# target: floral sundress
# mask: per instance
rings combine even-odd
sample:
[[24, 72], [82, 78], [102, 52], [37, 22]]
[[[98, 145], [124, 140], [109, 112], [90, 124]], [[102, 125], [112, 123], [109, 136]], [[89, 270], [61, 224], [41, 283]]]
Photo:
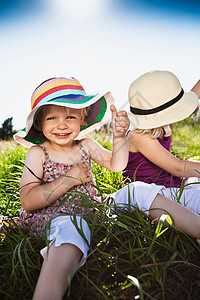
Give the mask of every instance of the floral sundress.
[[[89, 195], [90, 199], [94, 199], [99, 201], [96, 188], [94, 187], [95, 183], [94, 179], [92, 175], [91, 166], [91, 161], [89, 156], [84, 149], [79, 141], [79, 146], [82, 152], [81, 163], [86, 163], [92, 178], [91, 182], [75, 186], [71, 189], [65, 194], [60, 197], [53, 203], [45, 208], [34, 211], [28, 211], [22, 208], [21, 207], [20, 216], [21, 220], [29, 227], [29, 231], [33, 233], [38, 232], [36, 233], [42, 234], [48, 222], [52, 219], [60, 215], [70, 215], [74, 214], [83, 216], [85, 220], [91, 221], [96, 213], [95, 209], [91, 207], [81, 205], [84, 201], [82, 196], [75, 191], [85, 194]], [[73, 167], [79, 163], [71, 164], [66, 164], [55, 162], [50, 159], [46, 149], [41, 143], [40, 147], [44, 150], [45, 158], [43, 169], [43, 180], [44, 184], [50, 182], [54, 180], [62, 175], [66, 175], [69, 170]], [[65, 197], [65, 201], [61, 206], [61, 202]]]

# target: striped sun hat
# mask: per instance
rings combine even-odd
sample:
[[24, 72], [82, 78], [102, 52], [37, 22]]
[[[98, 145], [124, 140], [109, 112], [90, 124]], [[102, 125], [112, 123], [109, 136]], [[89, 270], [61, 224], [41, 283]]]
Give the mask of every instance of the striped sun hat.
[[30, 147], [34, 144], [40, 144], [46, 141], [46, 138], [41, 131], [37, 130], [34, 125], [34, 121], [38, 112], [42, 106], [52, 104], [71, 108], [78, 109], [89, 107], [88, 115], [85, 118], [84, 126], [81, 126], [81, 130], [79, 136], [76, 138], [80, 138], [89, 132], [103, 124], [107, 123], [111, 120], [110, 105], [114, 103], [114, 100], [111, 93], [109, 92], [102, 94], [91, 95], [87, 95], [81, 84], [74, 78], [68, 78], [60, 77], [56, 78], [49, 79], [44, 82], [36, 88], [31, 98], [31, 111], [27, 118], [26, 123], [26, 127], [18, 132], [14, 135], [14, 139], [19, 143], [27, 147]]

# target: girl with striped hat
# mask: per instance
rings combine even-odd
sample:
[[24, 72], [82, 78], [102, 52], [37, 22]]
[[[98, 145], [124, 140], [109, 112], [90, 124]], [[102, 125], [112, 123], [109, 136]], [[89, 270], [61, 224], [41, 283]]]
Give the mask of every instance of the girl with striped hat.
[[[125, 134], [129, 126], [129, 120], [125, 111], [117, 112], [113, 102], [113, 98], [110, 92], [103, 94], [87, 95], [80, 83], [75, 78], [50, 78], [35, 89], [31, 101], [31, 111], [27, 119], [26, 128], [15, 135], [14, 139], [23, 145], [30, 147], [26, 157], [20, 188], [20, 198], [22, 205], [20, 218], [33, 234], [43, 235], [47, 233], [47, 237], [50, 242], [48, 246], [41, 250], [44, 261], [34, 295], [34, 299], [62, 299], [68, 284], [70, 271], [80, 262], [83, 264], [89, 248], [90, 238], [90, 230], [88, 224], [95, 218], [99, 217], [94, 207], [95, 200], [99, 202], [91, 169], [91, 159], [103, 167], [115, 171], [120, 171], [126, 166], [128, 155], [128, 146]], [[110, 120], [112, 115], [113, 121], [113, 149], [112, 153], [89, 138], [83, 138], [86, 133]], [[91, 202], [91, 207], [84, 207], [82, 194], [87, 194]]]

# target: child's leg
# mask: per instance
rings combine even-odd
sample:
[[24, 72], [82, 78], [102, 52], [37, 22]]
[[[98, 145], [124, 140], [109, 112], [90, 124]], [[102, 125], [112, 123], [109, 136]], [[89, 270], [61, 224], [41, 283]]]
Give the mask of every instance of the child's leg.
[[150, 208], [149, 213], [153, 218], [157, 218], [161, 216], [162, 214], [167, 213], [173, 218], [175, 225], [177, 229], [182, 231], [191, 236], [196, 238], [200, 238], [200, 216], [186, 208], [180, 204], [163, 196], [159, 194], [158, 194], [153, 201]]
[[48, 299], [49, 300], [57, 300], [62, 299], [65, 292], [68, 286], [68, 277], [72, 269], [79, 263], [82, 253], [79, 248], [71, 244], [63, 244], [59, 247], [55, 247], [55, 243], [53, 243], [49, 249], [48, 253], [45, 258], [42, 267], [38, 281], [36, 287], [34, 295], [33, 300], [44, 300]]
[[114, 194], [115, 204], [119, 207], [124, 207], [129, 204], [136, 207], [144, 212], [148, 213], [154, 218], [160, 217], [163, 214], [168, 212], [174, 220], [176, 228], [183, 231], [188, 234], [196, 238], [200, 238], [200, 216], [184, 207], [176, 202], [169, 199], [165, 197], [160, 194], [164, 190], [164, 186], [158, 186], [154, 184], [147, 184], [142, 182], [136, 181], [124, 187]]
[[51, 241], [48, 247], [43, 248], [40, 252], [43, 256], [44, 260], [33, 298], [34, 300], [53, 299], [57, 300], [62, 298], [68, 286], [68, 277], [70, 274], [70, 281], [72, 277], [70, 273], [78, 263], [84, 264], [90, 244], [90, 229], [86, 221], [80, 216], [73, 217], [61, 215], [52, 220], [49, 232], [48, 233], [48, 239]]

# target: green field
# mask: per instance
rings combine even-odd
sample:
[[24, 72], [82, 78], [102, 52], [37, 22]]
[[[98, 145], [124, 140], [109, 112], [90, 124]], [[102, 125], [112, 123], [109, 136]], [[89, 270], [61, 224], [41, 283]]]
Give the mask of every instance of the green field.
[[[119, 210], [114, 217], [109, 217], [108, 213], [99, 204], [96, 208], [104, 221], [91, 224], [92, 241], [87, 262], [76, 273], [69, 290], [64, 299], [76, 300], [81, 299], [87, 300], [102, 299], [130, 300], [135, 299], [176, 299], [181, 300], [194, 299], [200, 299], [200, 249], [194, 239], [172, 228], [166, 229], [162, 227], [162, 221], [158, 224], [139, 211], [129, 209], [125, 211]], [[36, 237], [17, 228], [1, 234], [0, 257], [0, 299], [27, 300], [31, 299], [39, 273], [42, 261], [39, 251], [45, 244], [45, 238]], [[19, 199], [19, 183], [25, 157], [27, 150], [12, 142], [1, 142], [0, 177], [0, 199], [1, 215], [11, 217], [17, 217], [21, 206]], [[200, 135], [200, 126], [190, 119], [174, 124], [172, 139], [172, 151], [178, 158], [200, 157]], [[121, 173], [112, 173], [92, 163], [93, 171], [100, 194], [109, 194], [115, 192], [121, 183]], [[110, 139], [101, 132], [93, 135], [102, 145], [111, 149]]]

